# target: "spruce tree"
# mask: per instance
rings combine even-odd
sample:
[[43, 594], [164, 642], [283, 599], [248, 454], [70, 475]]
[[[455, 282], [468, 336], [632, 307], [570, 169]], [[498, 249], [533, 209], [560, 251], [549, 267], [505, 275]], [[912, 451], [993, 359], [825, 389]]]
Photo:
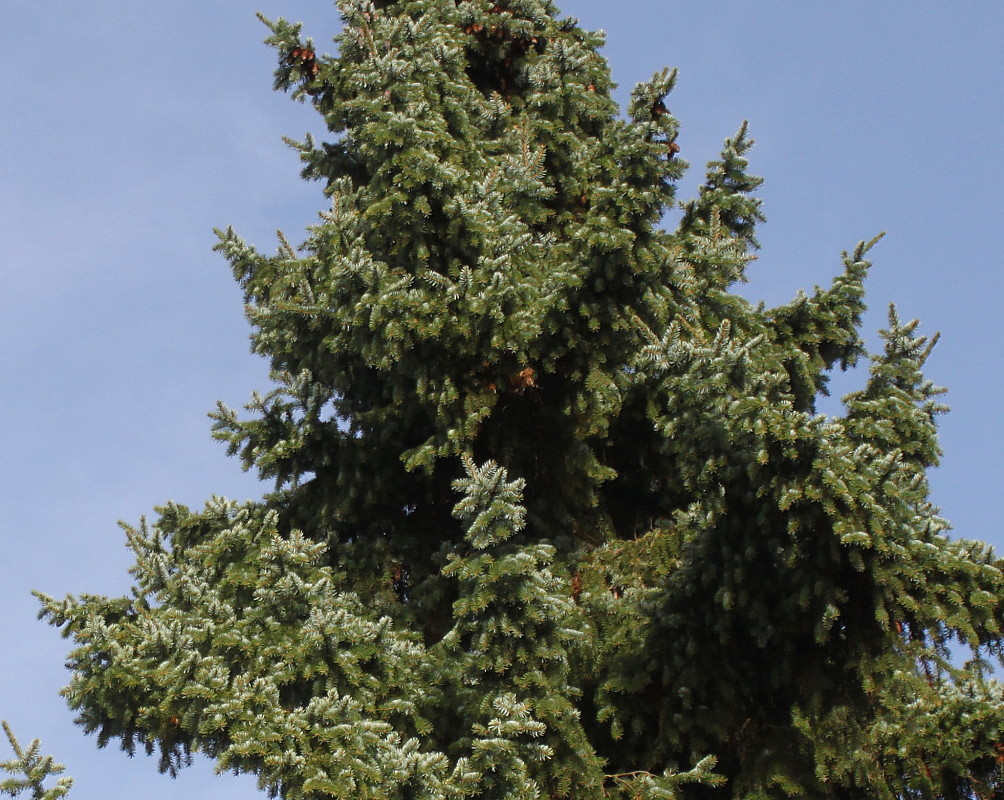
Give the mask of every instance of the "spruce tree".
[[65, 768], [54, 761], [53, 757], [41, 755], [40, 741], [36, 739], [26, 748], [17, 740], [8, 724], [3, 721], [2, 726], [7, 739], [14, 753], [14, 758], [0, 763], [0, 770], [13, 776], [0, 781], [0, 793], [13, 798], [24, 796], [30, 791], [31, 800], [59, 800], [67, 795], [74, 782], [68, 777], [60, 777], [51, 788], [46, 789], [44, 783], [49, 778], [62, 773]]
[[[318, 110], [331, 137], [297, 142], [305, 179], [320, 181], [329, 203], [298, 248], [283, 237], [271, 256], [223, 230], [218, 244], [244, 291], [254, 350], [270, 361], [275, 388], [254, 397], [243, 414], [219, 407], [214, 435], [275, 488], [262, 501], [240, 505], [215, 497], [201, 512], [167, 504], [156, 522], [127, 528], [137, 586], [128, 597], [43, 597], [43, 615], [74, 641], [67, 699], [97, 741], [159, 754], [161, 769], [174, 772], [199, 751], [284, 798], [931, 798], [1004, 798], [1004, 698], [990, 666], [1004, 656], [1004, 564], [983, 544], [953, 539], [929, 499], [925, 471], [937, 463], [938, 390], [921, 373], [932, 343], [891, 310], [883, 353], [868, 355], [859, 332], [871, 241], [847, 253], [833, 284], [774, 309], [753, 305], [734, 291], [758, 247], [755, 227], [764, 219], [746, 159], [753, 143], [743, 122], [672, 231], [660, 227], [685, 168], [668, 102], [677, 74], [666, 69], [635, 89], [624, 118], [614, 103], [601, 40], [544, 0], [339, 0], [344, 27], [330, 56], [285, 20], [265, 21], [278, 56], [275, 86]], [[816, 413], [831, 372], [872, 359], [866, 388], [846, 396], [842, 414]]]

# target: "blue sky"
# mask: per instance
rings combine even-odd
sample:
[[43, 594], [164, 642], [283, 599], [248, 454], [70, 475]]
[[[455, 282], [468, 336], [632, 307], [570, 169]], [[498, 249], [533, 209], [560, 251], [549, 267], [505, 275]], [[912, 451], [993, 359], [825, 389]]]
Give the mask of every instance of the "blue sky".
[[[260, 490], [209, 436], [207, 413], [219, 398], [235, 407], [267, 383], [265, 365], [249, 353], [239, 293], [223, 260], [211, 251], [213, 227], [233, 224], [244, 237], [270, 249], [278, 227], [295, 239], [324, 205], [319, 186], [299, 181], [297, 157], [279, 139], [319, 130], [312, 111], [270, 91], [274, 58], [253, 11], [302, 20], [323, 52], [339, 23], [327, 0], [168, 0], [35, 3], [13, 0], [6, 6], [0, 51], [0, 359], [8, 388], [0, 401], [0, 479], [3, 522], [0, 528], [0, 713], [23, 739], [39, 736], [77, 779], [73, 798], [246, 798], [255, 792], [252, 778], [215, 777], [205, 763], [175, 781], [157, 774], [155, 761], [97, 747], [77, 730], [57, 691], [66, 682], [64, 641], [38, 621], [30, 591], [118, 594], [127, 590], [129, 560], [116, 520], [134, 521], [168, 499], [196, 505], [215, 493], [246, 499]], [[952, 413], [942, 420], [943, 466], [932, 474], [933, 496], [960, 535], [1004, 545], [1002, 430], [998, 412], [1004, 373], [996, 332], [1004, 281], [997, 237], [1002, 217], [1004, 98], [1004, 6], [997, 0], [812, 3], [783, 0], [773, 3], [564, 0], [562, 11], [608, 33], [607, 55], [623, 102], [632, 86], [665, 65], [679, 66], [682, 76], [668, 104], [682, 122], [681, 152], [694, 166], [680, 193], [685, 199], [724, 140], [747, 118], [757, 142], [751, 168], [765, 177], [763, 247], [744, 293], [773, 305], [828, 279], [839, 269], [840, 252], [884, 229], [889, 235], [875, 248], [866, 329], [873, 344], [890, 302], [944, 336], [929, 363], [928, 376], [949, 388]], [[861, 384], [861, 371], [836, 381], [837, 394]]]

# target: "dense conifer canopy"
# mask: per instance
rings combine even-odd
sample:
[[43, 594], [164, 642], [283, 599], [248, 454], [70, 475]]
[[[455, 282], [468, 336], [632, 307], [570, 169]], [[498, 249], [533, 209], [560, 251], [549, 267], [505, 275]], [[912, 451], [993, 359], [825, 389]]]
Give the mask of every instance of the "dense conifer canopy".
[[[130, 597], [43, 598], [44, 616], [74, 641], [67, 699], [99, 741], [159, 754], [161, 769], [174, 772], [199, 751], [284, 798], [899, 798], [1004, 798], [1004, 698], [990, 666], [1002, 657], [1003, 563], [981, 543], [952, 539], [928, 496], [925, 471], [937, 463], [938, 389], [921, 372], [933, 343], [890, 309], [882, 353], [866, 354], [859, 331], [871, 241], [851, 249], [831, 285], [775, 308], [755, 306], [734, 292], [757, 248], [760, 179], [747, 174], [750, 133], [742, 123], [671, 231], [661, 227], [686, 167], [669, 98], [677, 76], [667, 69], [635, 88], [625, 117], [615, 105], [600, 35], [583, 30], [545, 0], [339, 0], [344, 24], [330, 56], [286, 20], [267, 21], [278, 57], [275, 86], [317, 109], [331, 135], [296, 143], [306, 179], [320, 181], [330, 202], [301, 245], [265, 254], [225, 229], [218, 242], [244, 291], [254, 350], [270, 361], [275, 386], [239, 413], [220, 406], [214, 434], [276, 488], [261, 501], [242, 505], [214, 497], [201, 511], [168, 504], [155, 522], [127, 528], [136, 585]], [[870, 359], [868, 385], [844, 398], [842, 414], [817, 414], [831, 371]]]

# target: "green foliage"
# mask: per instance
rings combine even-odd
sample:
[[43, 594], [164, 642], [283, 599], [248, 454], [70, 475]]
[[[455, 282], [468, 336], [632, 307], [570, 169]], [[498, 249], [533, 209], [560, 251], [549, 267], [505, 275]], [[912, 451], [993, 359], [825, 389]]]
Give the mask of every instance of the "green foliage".
[[19, 743], [7, 723], [2, 722], [3, 730], [15, 754], [15, 758], [0, 763], [0, 770], [14, 776], [0, 781], [0, 794], [16, 798], [30, 791], [32, 800], [57, 800], [67, 795], [74, 781], [68, 777], [60, 777], [54, 786], [48, 789], [44, 788], [44, 783], [49, 777], [61, 774], [65, 770], [62, 765], [55, 763], [53, 757], [40, 755], [40, 741], [36, 739], [26, 748]]
[[454, 513], [468, 525], [467, 541], [474, 552], [453, 554], [443, 572], [461, 582], [460, 596], [454, 605], [455, 626], [439, 645], [453, 665], [450, 696], [461, 722], [460, 729], [474, 732], [470, 744], [463, 738], [457, 744], [472, 748], [468, 769], [480, 769], [484, 777], [478, 792], [500, 797], [536, 796], [543, 787], [547, 796], [600, 797], [603, 780], [602, 764], [589, 744], [574, 704], [579, 692], [571, 683], [567, 649], [584, 634], [572, 627], [576, 616], [567, 585], [548, 570], [556, 549], [550, 545], [512, 542], [512, 538], [523, 526], [523, 510], [520, 506], [522, 481], [506, 482], [506, 471], [491, 462], [480, 468], [466, 459], [468, 477], [455, 483], [465, 494]]
[[841, 414], [817, 414], [830, 374], [867, 356], [860, 333], [870, 241], [852, 250], [831, 285], [767, 310], [732, 291], [745, 277], [763, 217], [747, 158], [752, 142], [744, 122], [671, 232], [658, 227], [687, 165], [676, 142], [679, 124], [666, 105], [677, 73], [663, 70], [633, 91], [626, 119], [618, 115], [599, 37], [542, 0], [340, 0], [345, 27], [328, 56], [286, 21], [267, 22], [280, 59], [274, 84], [319, 111], [331, 140], [291, 142], [331, 203], [301, 245], [263, 254], [227, 229], [218, 242], [244, 291], [254, 350], [269, 359], [276, 387], [240, 412], [218, 407], [214, 435], [276, 488], [263, 501], [241, 506], [216, 498], [200, 512], [167, 505], [154, 525], [127, 529], [137, 585], [130, 597], [42, 598], [44, 616], [74, 641], [67, 697], [85, 731], [160, 755], [161, 769], [175, 771], [199, 751], [284, 798], [745, 798], [1000, 798], [1004, 792], [1004, 696], [989, 667], [1004, 654], [1004, 564], [983, 544], [954, 539], [928, 499], [926, 470], [937, 463], [938, 390], [921, 372], [932, 345], [892, 311], [865, 388], [846, 396]]
[[117, 737], [130, 754], [140, 745], [149, 753], [159, 750], [161, 769], [173, 773], [188, 763], [194, 749], [216, 758], [220, 769], [257, 774], [263, 788], [286, 797], [436, 797], [434, 776], [445, 768], [441, 757], [420, 752], [414, 733], [429, 726], [414, 710], [422, 695], [422, 645], [341, 587], [339, 576], [322, 562], [326, 547], [295, 533], [283, 537], [276, 531], [276, 512], [216, 499], [197, 515], [178, 505], [164, 508], [157, 526], [126, 529], [135, 556], [137, 585], [132, 598], [43, 599], [46, 616], [79, 644], [69, 657], [74, 677], [66, 692], [84, 730], [97, 733], [99, 745]]

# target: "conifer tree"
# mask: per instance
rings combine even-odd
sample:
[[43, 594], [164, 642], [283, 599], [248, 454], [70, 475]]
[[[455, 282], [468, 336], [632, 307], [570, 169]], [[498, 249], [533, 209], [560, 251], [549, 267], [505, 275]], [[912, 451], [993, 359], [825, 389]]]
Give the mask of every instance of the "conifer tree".
[[0, 762], [0, 770], [13, 776], [0, 781], [0, 793], [13, 798], [24, 796], [30, 791], [31, 800], [56, 800], [67, 796], [73, 782], [69, 777], [60, 777], [51, 788], [45, 789], [44, 782], [52, 776], [59, 775], [66, 769], [54, 761], [53, 757], [41, 755], [40, 741], [36, 739], [26, 748], [17, 740], [8, 724], [3, 722], [2, 727], [16, 758]]
[[[668, 99], [677, 73], [663, 70], [633, 91], [626, 118], [617, 109], [599, 35], [585, 31], [546, 0], [338, 0], [344, 26], [329, 56], [286, 20], [266, 21], [278, 58], [275, 86], [318, 110], [331, 137], [292, 143], [330, 201], [303, 244], [265, 255], [227, 228], [218, 242], [245, 294], [254, 350], [270, 361], [275, 387], [238, 412], [219, 406], [214, 434], [276, 489], [259, 502], [241, 506], [216, 497], [200, 512], [167, 504], [154, 524], [126, 528], [137, 584], [130, 597], [42, 598], [44, 616], [74, 641], [67, 697], [87, 732], [159, 755], [161, 769], [174, 772], [199, 751], [284, 798], [826, 798], [1004, 798], [1004, 697], [990, 667], [1004, 656], [1004, 564], [983, 544], [952, 538], [928, 498], [925, 470], [937, 463], [938, 390], [921, 372], [932, 344], [891, 310], [883, 354], [867, 355], [859, 331], [871, 241], [846, 254], [833, 284], [773, 309], [753, 305], [734, 291], [758, 247], [755, 227], [764, 219], [747, 159], [752, 143], [746, 123], [729, 139], [673, 231], [659, 227], [685, 168]], [[871, 378], [834, 416], [815, 411], [831, 372], [871, 358]]]

